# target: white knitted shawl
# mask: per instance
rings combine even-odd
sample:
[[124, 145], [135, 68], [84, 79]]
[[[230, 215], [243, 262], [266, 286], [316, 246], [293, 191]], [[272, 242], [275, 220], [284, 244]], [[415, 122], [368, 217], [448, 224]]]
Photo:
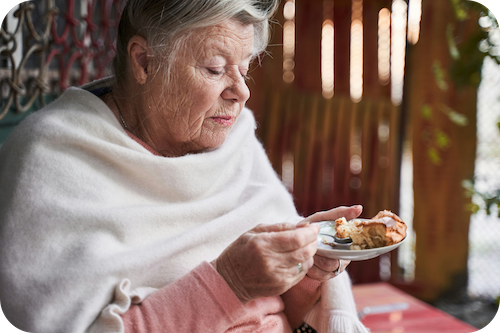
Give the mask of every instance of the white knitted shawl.
[[[11, 136], [0, 151], [0, 297], [3, 311], [9, 320], [23, 330], [39, 333], [106, 332], [123, 332], [123, 324], [119, 315], [157, 289], [183, 276], [203, 261], [212, 261], [236, 238], [259, 223], [296, 222], [300, 220], [289, 194], [279, 181], [254, 133], [255, 122], [251, 112], [245, 108], [222, 146], [210, 152], [174, 158], [155, 156], [128, 136], [105, 103], [88, 91], [71, 87], [58, 100], [26, 119]], [[348, 310], [348, 314], [323, 313], [325, 307], [312, 314], [311, 321], [352, 317], [355, 311], [347, 275], [324, 285], [342, 284], [323, 299], [336, 299], [329, 303], [339, 307], [331, 310]], [[364, 330], [353, 316], [344, 332]], [[322, 332], [334, 332], [331, 327]]]

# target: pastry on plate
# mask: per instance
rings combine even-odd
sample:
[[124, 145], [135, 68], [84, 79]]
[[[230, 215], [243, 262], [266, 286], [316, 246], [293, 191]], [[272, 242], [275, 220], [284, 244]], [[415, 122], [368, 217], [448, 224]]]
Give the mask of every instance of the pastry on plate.
[[336, 238], [346, 238], [350, 237], [352, 239], [351, 250], [369, 249], [392, 245], [401, 242], [406, 236], [407, 226], [397, 215], [389, 211], [385, 210], [380, 212], [371, 219], [355, 219], [348, 221], [344, 218], [340, 218], [335, 221]]

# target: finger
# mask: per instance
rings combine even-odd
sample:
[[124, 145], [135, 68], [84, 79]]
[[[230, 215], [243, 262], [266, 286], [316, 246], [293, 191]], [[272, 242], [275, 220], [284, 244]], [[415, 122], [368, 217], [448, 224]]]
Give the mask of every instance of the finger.
[[297, 226], [292, 223], [291, 223], [283, 222], [285, 223], [280, 223], [268, 225], [260, 224], [248, 232], [255, 233], [276, 232], [278, 232], [290, 230], [294, 230]]
[[319, 281], [324, 282], [335, 277], [337, 275], [331, 271], [325, 271], [319, 268], [315, 265], [309, 269], [307, 273], [307, 275], [311, 278]]
[[354, 219], [360, 215], [363, 209], [362, 205], [356, 205], [348, 207], [343, 206], [339, 207], [326, 211], [318, 212], [306, 218], [304, 222], [312, 222], [310, 223], [325, 221], [335, 220], [339, 218], [344, 217], [348, 220]]
[[300, 222], [296, 224], [296, 228], [299, 228], [308, 226], [310, 223], [310, 222], [306, 220], [304, 220], [300, 221]]
[[314, 260], [312, 256], [311, 258], [310, 258], [306, 261], [303, 263], [304, 269], [305, 270], [307, 271], [311, 269], [314, 265]]
[[288, 270], [290, 275], [301, 279], [299, 281], [306, 275], [308, 271], [314, 267], [314, 261], [312, 257], [307, 260], [303, 262], [299, 263], [301, 264], [301, 268], [299, 270], [299, 264], [294, 264], [296, 265], [289, 266]]
[[262, 234], [262, 237], [269, 242], [271, 250], [276, 252], [283, 253], [297, 250], [306, 246], [312, 243], [317, 243], [317, 238], [319, 231], [320, 226], [316, 224], [311, 224], [309, 226], [292, 230], [283, 231], [279, 232]]
[[308, 261], [312, 259], [313, 266], [314, 264], [314, 260], [313, 258], [317, 250], [317, 242], [313, 242], [304, 247], [294, 251], [283, 253], [281, 255], [282, 261], [288, 267], [292, 266]]
[[315, 255], [315, 263], [313, 267], [308, 271], [307, 275], [312, 278], [322, 282], [324, 282], [337, 276], [344, 271], [350, 263], [352, 261], [348, 260], [338, 260], [338, 264], [337, 267], [338, 268], [333, 271], [326, 271], [322, 269], [316, 264], [317, 260], [317, 258]]
[[351, 260], [339, 260], [341, 268], [340, 266], [340, 272], [344, 271], [351, 262]]
[[320, 256], [321, 255], [316, 254], [314, 257], [314, 265], [321, 269], [322, 270], [328, 272], [332, 272], [338, 269], [340, 264], [340, 261], [336, 259], [332, 259]]

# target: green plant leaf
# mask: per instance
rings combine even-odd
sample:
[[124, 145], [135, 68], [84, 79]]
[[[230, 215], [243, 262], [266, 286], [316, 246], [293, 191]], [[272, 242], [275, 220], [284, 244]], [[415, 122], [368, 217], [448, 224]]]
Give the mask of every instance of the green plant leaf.
[[469, 18], [469, 16], [463, 0], [451, 0], [452, 5], [454, 9], [454, 12], [456, 17], [459, 21], [463, 21]]
[[466, 189], [466, 190], [473, 191], [474, 189], [474, 185], [472, 180], [468, 179], [464, 179], [461, 183], [462, 187]]
[[450, 140], [449, 136], [444, 132], [438, 129], [436, 129], [435, 134], [435, 142], [437, 147], [441, 149], [443, 149], [448, 148]]
[[467, 126], [468, 124], [468, 118], [464, 115], [456, 111], [445, 105], [443, 105], [442, 108], [443, 113], [445, 113], [451, 121], [455, 124], [459, 126]]
[[446, 34], [448, 45], [450, 56], [455, 60], [459, 60], [460, 58], [460, 53], [455, 42], [454, 36], [453, 33], [454, 28], [452, 24], [451, 23], [447, 25]]
[[473, 214], [477, 213], [480, 209], [479, 205], [472, 203], [466, 205], [466, 211], [467, 211]]
[[[431, 120], [432, 118], [432, 109], [429, 105], [425, 104], [424, 104], [421, 109], [421, 113], [423, 118], [426, 120]], [[500, 127], [500, 122], [499, 125]]]
[[432, 147], [428, 149], [427, 153], [429, 158], [434, 165], [440, 165], [442, 161], [442, 160], [439, 153], [437, 149], [433, 147]]
[[443, 91], [447, 91], [448, 89], [448, 85], [445, 79], [445, 73], [441, 66], [440, 62], [436, 59], [433, 63], [432, 68], [435, 81], [439, 89]]

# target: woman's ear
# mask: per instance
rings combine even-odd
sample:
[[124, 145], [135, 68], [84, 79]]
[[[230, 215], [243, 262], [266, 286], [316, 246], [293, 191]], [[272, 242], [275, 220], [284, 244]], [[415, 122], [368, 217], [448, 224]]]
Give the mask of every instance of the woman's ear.
[[130, 62], [131, 69], [134, 76], [136, 80], [139, 84], [145, 84], [147, 80], [148, 72], [148, 45], [146, 40], [142, 36], [134, 35], [130, 40], [128, 44], [128, 51]]

